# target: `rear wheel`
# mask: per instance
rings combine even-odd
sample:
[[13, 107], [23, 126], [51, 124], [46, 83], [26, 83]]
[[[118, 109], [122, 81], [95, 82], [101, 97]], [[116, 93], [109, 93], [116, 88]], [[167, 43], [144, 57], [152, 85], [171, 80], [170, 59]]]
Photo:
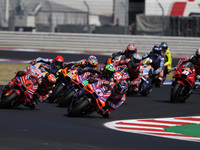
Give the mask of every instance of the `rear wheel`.
[[71, 104], [73, 97], [76, 92], [73, 88], [72, 90], [70, 90], [65, 94], [64, 95], [60, 101], [59, 102], [58, 106], [61, 107], [69, 107], [70, 103]]
[[73, 106], [68, 108], [68, 116], [71, 117], [77, 117], [83, 115], [86, 110], [90, 107], [90, 102], [86, 99], [88, 98], [83, 97]]
[[6, 94], [1, 98], [0, 103], [0, 108], [7, 108], [12, 104], [10, 103], [18, 97], [18, 96], [16, 92], [14, 90], [11, 94], [7, 95]]
[[52, 94], [49, 96], [48, 100], [50, 103], [54, 103], [54, 102], [58, 97], [60, 93], [61, 93], [65, 86], [61, 83], [62, 84], [58, 84], [53, 90]]

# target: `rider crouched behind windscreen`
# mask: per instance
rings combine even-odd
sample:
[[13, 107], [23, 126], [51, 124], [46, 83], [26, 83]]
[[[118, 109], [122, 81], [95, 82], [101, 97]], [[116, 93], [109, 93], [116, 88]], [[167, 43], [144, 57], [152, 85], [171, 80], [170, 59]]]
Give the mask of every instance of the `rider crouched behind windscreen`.
[[187, 57], [184, 59], [180, 60], [177, 67], [176, 68], [187, 62], [191, 62], [193, 65], [195, 69], [196, 73], [195, 78], [198, 80], [200, 80], [200, 48], [198, 48], [195, 52], [195, 54], [189, 57]]
[[53, 59], [43, 58], [39, 57], [36, 59], [30, 62], [33, 66], [34, 64], [38, 63], [41, 63], [45, 65], [49, 68], [48, 72], [54, 74], [56, 77], [56, 73], [59, 72], [57, 71], [63, 67], [64, 58], [61, 56], [59, 55], [57, 56]]
[[137, 53], [137, 49], [135, 45], [133, 44], [129, 44], [126, 48], [126, 49], [121, 52], [114, 53], [107, 59], [105, 64], [111, 63], [115, 65], [115, 66], [120, 65], [127, 64], [130, 60], [133, 54]]
[[[36, 77], [38, 85], [38, 88], [35, 93], [37, 96], [37, 100], [41, 101], [39, 102], [43, 102], [45, 101], [47, 97], [49, 97], [50, 92], [55, 84], [56, 84], [56, 78], [54, 74], [50, 73], [46, 73], [45, 76], [40, 77]], [[23, 72], [26, 73], [28, 73], [34, 75], [34, 73], [31, 73], [30, 67], [26, 67]]]
[[[128, 83], [124, 81], [117, 81], [114, 79], [115, 67], [113, 64], [107, 64], [103, 69], [97, 70], [86, 69], [82, 71], [81, 72], [81, 73], [88, 72], [88, 71], [93, 73], [93, 75], [88, 78], [88, 81], [91, 82], [95, 82], [95, 78], [100, 78], [103, 82], [102, 86], [106, 87], [107, 91], [111, 93], [112, 93], [108, 100], [106, 102], [106, 106], [102, 109], [96, 111], [104, 117], [109, 117], [111, 110], [115, 110], [121, 106], [124, 102], [126, 98], [125, 92], [126, 93], [128, 87]], [[83, 92], [82, 90], [81, 92]], [[81, 93], [80, 94], [81, 96]]]
[[164, 58], [162, 54], [160, 45], [154, 45], [151, 52], [146, 54], [142, 57], [143, 60], [149, 57], [150, 58], [152, 59], [152, 63], [151, 64], [154, 70], [153, 75], [155, 80], [156, 77], [158, 80], [157, 87], [160, 87], [163, 82], [164, 66]]

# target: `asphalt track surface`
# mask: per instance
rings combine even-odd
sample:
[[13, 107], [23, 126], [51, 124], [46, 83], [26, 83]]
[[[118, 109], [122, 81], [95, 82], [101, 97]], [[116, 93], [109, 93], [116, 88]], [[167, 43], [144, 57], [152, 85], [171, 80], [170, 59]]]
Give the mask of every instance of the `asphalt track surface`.
[[[110, 117], [106, 119], [101, 117], [98, 113], [94, 113], [85, 117], [75, 118], [71, 118], [67, 117], [67, 109], [57, 107], [57, 104], [43, 103], [39, 103], [35, 111], [21, 106], [11, 109], [1, 109], [0, 112], [0, 149], [3, 150], [61, 150], [108, 150], [130, 150], [173, 150], [177, 149], [186, 150], [190, 149], [195, 150], [199, 150], [200, 144], [199, 142], [192, 142], [144, 135], [122, 132], [109, 129], [103, 126], [104, 123], [117, 120], [132, 119], [154, 118], [173, 117], [200, 116], [200, 99], [199, 101], [200, 92], [198, 89], [187, 99], [186, 103], [180, 104], [173, 104], [169, 103], [170, 91], [170, 85], [166, 85], [159, 88], [153, 88], [152, 92], [149, 96], [145, 97], [140, 96], [140, 95], [128, 97], [125, 103], [117, 110], [113, 112]], [[29, 53], [23, 52], [19, 53], [15, 52], [10, 53], [7, 51], [0, 51], [0, 58], [19, 59], [29, 60], [39, 56], [53, 58], [56, 54], [46, 53], [39, 54], [37, 53]], [[87, 57], [87, 55], [69, 55], [65, 54], [64, 57], [66, 61], [77, 60]], [[101, 63], [107, 57], [103, 56], [97, 56]], [[175, 60], [176, 63], [179, 60]]]

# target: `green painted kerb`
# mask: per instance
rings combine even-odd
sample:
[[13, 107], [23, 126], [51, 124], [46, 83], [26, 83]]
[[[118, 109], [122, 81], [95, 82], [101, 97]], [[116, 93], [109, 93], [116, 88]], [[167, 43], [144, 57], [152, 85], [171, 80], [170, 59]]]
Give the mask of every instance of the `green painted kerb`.
[[163, 129], [166, 131], [171, 132], [179, 134], [191, 136], [200, 137], [200, 124], [188, 124], [190, 125], [185, 125], [177, 126], [167, 127]]

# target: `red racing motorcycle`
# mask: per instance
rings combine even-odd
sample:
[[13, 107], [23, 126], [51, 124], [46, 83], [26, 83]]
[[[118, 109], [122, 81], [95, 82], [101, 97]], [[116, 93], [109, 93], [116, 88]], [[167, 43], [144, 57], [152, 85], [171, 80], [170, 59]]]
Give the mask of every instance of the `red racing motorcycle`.
[[171, 104], [172, 103], [181, 102], [181, 103], [185, 102], [186, 99], [191, 95], [195, 88], [195, 72], [196, 72], [194, 67], [192, 63], [190, 62], [179, 61], [178, 66], [175, 72], [174, 73], [174, 77], [173, 75], [174, 80], [172, 84], [170, 99]]
[[[32, 103], [35, 102], [36, 102], [37, 98], [35, 94], [34, 94], [38, 87], [38, 84], [36, 79], [34, 78], [29, 74], [25, 74], [21, 76], [16, 75], [9, 83], [9, 89], [3, 88], [3, 91], [1, 95], [0, 104], [0, 108], [9, 108], [13, 106], [16, 106], [23, 105], [30, 108], [31, 109], [35, 109], [36, 104]], [[36, 101], [33, 101], [34, 100]]]

